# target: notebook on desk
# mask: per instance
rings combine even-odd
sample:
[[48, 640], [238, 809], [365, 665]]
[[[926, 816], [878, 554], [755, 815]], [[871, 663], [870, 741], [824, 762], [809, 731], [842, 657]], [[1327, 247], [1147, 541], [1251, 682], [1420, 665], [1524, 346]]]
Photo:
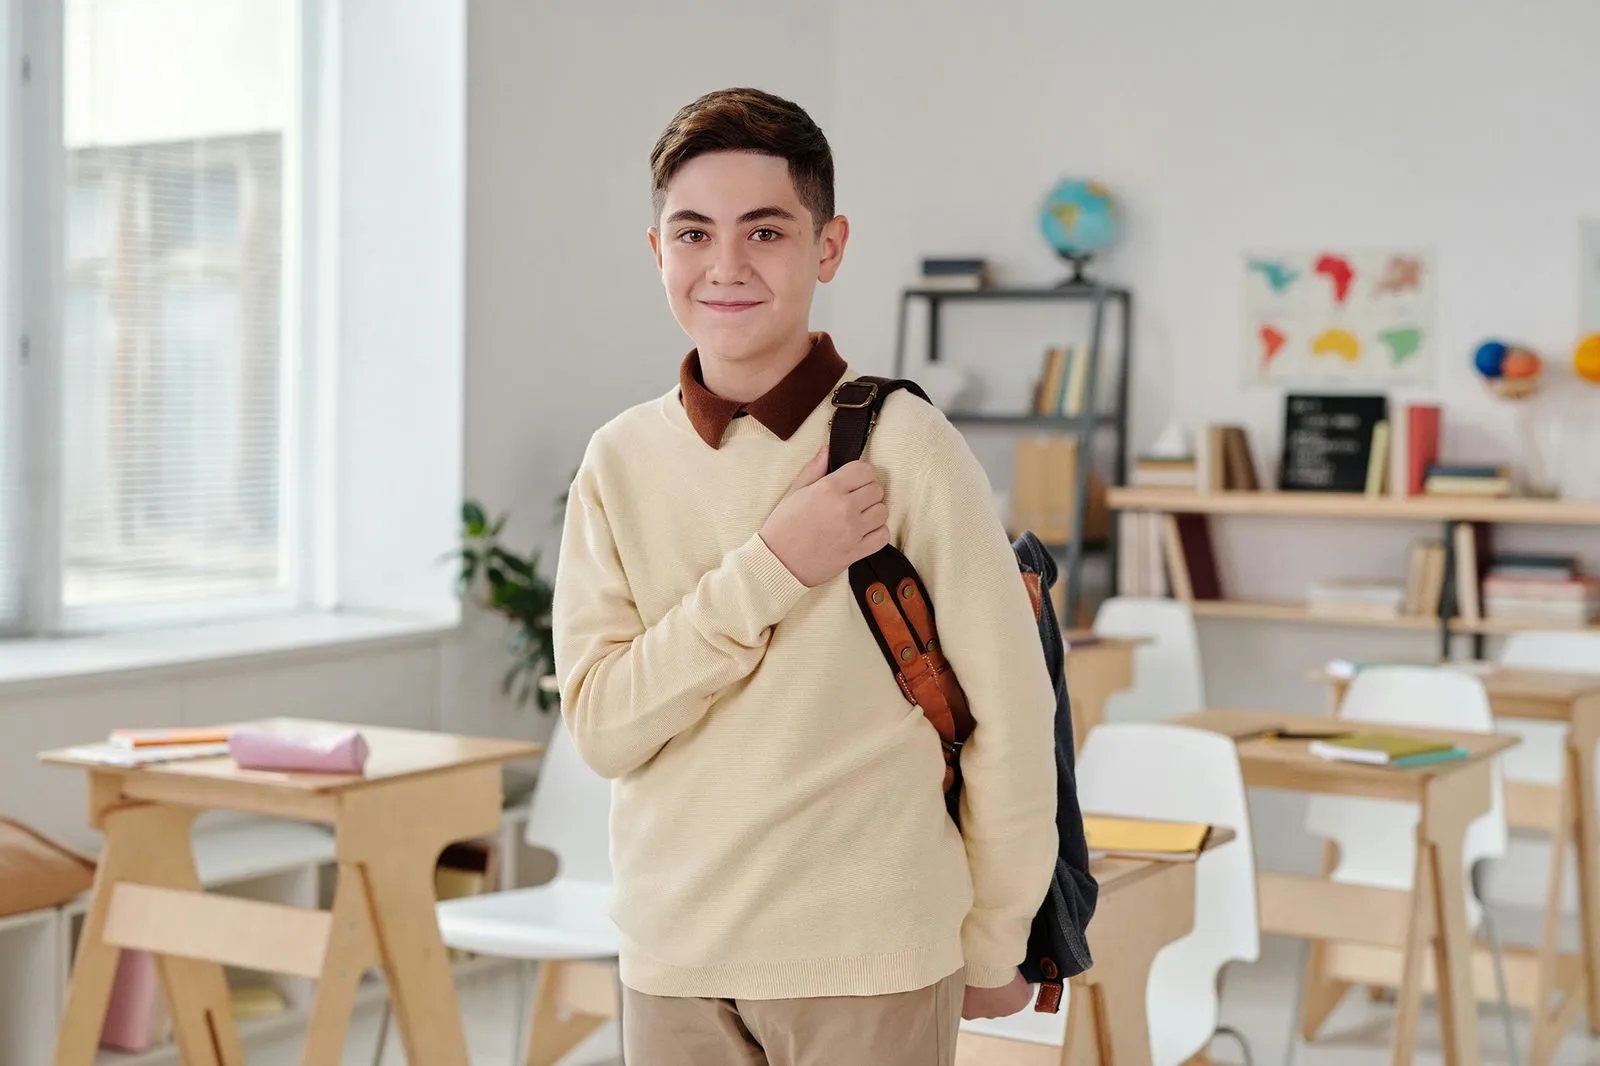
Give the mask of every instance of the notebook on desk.
[[1084, 815], [1083, 822], [1087, 844], [1092, 857], [1112, 855], [1119, 857], [1154, 859], [1169, 861], [1191, 861], [1199, 855], [1212, 828], [1206, 823], [1173, 822], [1110, 816]]
[[1309, 746], [1310, 753], [1321, 758], [1403, 768], [1465, 758], [1466, 750], [1449, 742], [1370, 732], [1314, 741]]

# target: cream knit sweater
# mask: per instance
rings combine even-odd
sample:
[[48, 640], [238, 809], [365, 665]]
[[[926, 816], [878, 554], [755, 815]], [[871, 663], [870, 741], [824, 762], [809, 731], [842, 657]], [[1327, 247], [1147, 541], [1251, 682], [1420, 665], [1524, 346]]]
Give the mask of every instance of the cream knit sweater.
[[623, 981], [643, 994], [752, 999], [885, 994], [925, 987], [966, 966], [969, 985], [1002, 986], [1023, 957], [1031, 920], [1047, 889], [1056, 856], [1052, 694], [1026, 593], [984, 474], [959, 432], [932, 406], [904, 392], [890, 396], [866, 452], [885, 486], [892, 539], [920, 570], [934, 603], [942, 647], [966, 690], [977, 727], [961, 758], [965, 777], [961, 832], [947, 816], [941, 794], [942, 760], [934, 729], [902, 696], [850, 593], [847, 575], [807, 590], [768, 549], [756, 531], [826, 438], [831, 408], [826, 400], [786, 442], [751, 417], [735, 418], [718, 450], [698, 438], [675, 391], [624, 413], [595, 433], [571, 491], [556, 580], [554, 627], [564, 717], [580, 755], [614, 783], [611, 843]]

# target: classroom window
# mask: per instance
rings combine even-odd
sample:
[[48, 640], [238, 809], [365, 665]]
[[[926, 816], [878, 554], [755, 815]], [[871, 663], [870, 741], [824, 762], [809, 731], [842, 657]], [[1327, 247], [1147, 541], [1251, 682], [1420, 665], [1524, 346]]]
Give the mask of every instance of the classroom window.
[[57, 357], [50, 374], [0, 376], [0, 404], [47, 404], [29, 432], [0, 434], [0, 625], [15, 630], [72, 629], [269, 612], [294, 606], [298, 578], [292, 519], [299, 509], [293, 437], [306, 401], [288, 295], [302, 281], [292, 236], [299, 117], [303, 112], [297, 0], [56, 0], [58, 69], [40, 72], [59, 83], [60, 112], [43, 120], [60, 152], [39, 183], [21, 187], [24, 210], [44, 185], [61, 208], [42, 261], [60, 264], [37, 297], [52, 309], [39, 358]]

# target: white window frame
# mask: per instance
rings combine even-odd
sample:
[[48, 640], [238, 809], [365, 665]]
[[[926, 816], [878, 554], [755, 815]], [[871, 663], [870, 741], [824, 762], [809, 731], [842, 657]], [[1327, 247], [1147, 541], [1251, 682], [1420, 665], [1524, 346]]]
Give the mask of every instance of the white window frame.
[[9, 108], [18, 134], [7, 147], [11, 217], [20, 223], [7, 271], [16, 282], [6, 294], [16, 328], [4, 348], [27, 353], [14, 393], [25, 417], [19, 420], [23, 474], [14, 522], [20, 525], [21, 635], [70, 634], [285, 614], [305, 607], [332, 607], [332, 537], [333, 463], [330, 452], [337, 344], [338, 29], [341, 13], [338, 0], [283, 0], [294, 8], [295, 28], [288, 38], [297, 51], [295, 129], [282, 145], [284, 175], [280, 395], [285, 398], [279, 438], [279, 562], [287, 578], [283, 592], [151, 605], [66, 609], [62, 602], [61, 441], [63, 403], [60, 313], [65, 290], [63, 205], [66, 153], [63, 134], [64, 0], [0, 0], [15, 31], [8, 69], [29, 72]]

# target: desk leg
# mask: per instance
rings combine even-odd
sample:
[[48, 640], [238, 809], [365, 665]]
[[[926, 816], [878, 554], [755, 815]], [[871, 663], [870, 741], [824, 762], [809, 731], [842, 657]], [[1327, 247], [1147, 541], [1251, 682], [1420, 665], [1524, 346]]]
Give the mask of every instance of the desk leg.
[[1086, 989], [1090, 997], [1089, 1013], [1093, 1016], [1099, 1066], [1150, 1066], [1152, 1060], [1147, 1012], [1147, 985], [1153, 955], [1142, 955], [1137, 959], [1132, 958], [1108, 968], [1100, 980]]
[[[1568, 735], [1570, 773], [1576, 773], [1574, 833], [1586, 986], [1588, 1026], [1591, 1034], [1600, 1036], [1600, 846], [1597, 842], [1596, 809], [1596, 744], [1600, 737], [1600, 723], [1595, 722], [1600, 713], [1600, 701], [1589, 697], [1574, 707]], [[1559, 848], [1562, 842], [1557, 839], [1552, 845]]]
[[1463, 865], [1463, 840], [1470, 822], [1490, 807], [1490, 763], [1481, 761], [1430, 780], [1419, 824], [1419, 844], [1424, 844], [1433, 897], [1430, 902], [1434, 917], [1437, 995], [1446, 1066], [1479, 1066], [1481, 1061], [1477, 1027], [1477, 1007], [1472, 971], [1472, 942], [1466, 919], [1466, 886]]
[[[197, 810], [149, 804], [118, 805], [114, 781], [95, 780], [91, 788], [92, 823], [104, 829], [105, 843], [98, 864], [94, 889], [79, 941], [73, 973], [59, 1027], [53, 1066], [90, 1066], [94, 1061], [121, 949], [104, 941], [104, 934], [117, 884], [124, 882], [198, 891], [200, 887], [188, 837]], [[235, 1027], [222, 967], [214, 963], [157, 955], [157, 968], [183, 1062], [188, 1066], [243, 1066], [243, 1051]]]
[[373, 922], [365, 900], [366, 883], [361, 869], [357, 865], [340, 863], [331, 913], [331, 928], [322, 971], [318, 979], [301, 1060], [302, 1066], [340, 1066], [358, 986], [365, 971], [377, 961], [373, 938]]
[[1419, 825], [1416, 842], [1411, 896], [1400, 975], [1394, 993], [1396, 1007], [1392, 1056], [1393, 1066], [1410, 1066], [1414, 1057], [1422, 998], [1423, 961], [1431, 941], [1435, 922], [1433, 900], [1435, 895], [1430, 848]]
[[500, 824], [500, 768], [488, 764], [401, 781], [387, 786], [354, 791], [342, 799], [336, 827], [341, 874], [350, 866], [359, 870], [395, 1017], [408, 1062], [433, 1066], [468, 1066], [468, 1051], [450, 962], [437, 925], [434, 874], [437, 857], [448, 843], [493, 834]]

